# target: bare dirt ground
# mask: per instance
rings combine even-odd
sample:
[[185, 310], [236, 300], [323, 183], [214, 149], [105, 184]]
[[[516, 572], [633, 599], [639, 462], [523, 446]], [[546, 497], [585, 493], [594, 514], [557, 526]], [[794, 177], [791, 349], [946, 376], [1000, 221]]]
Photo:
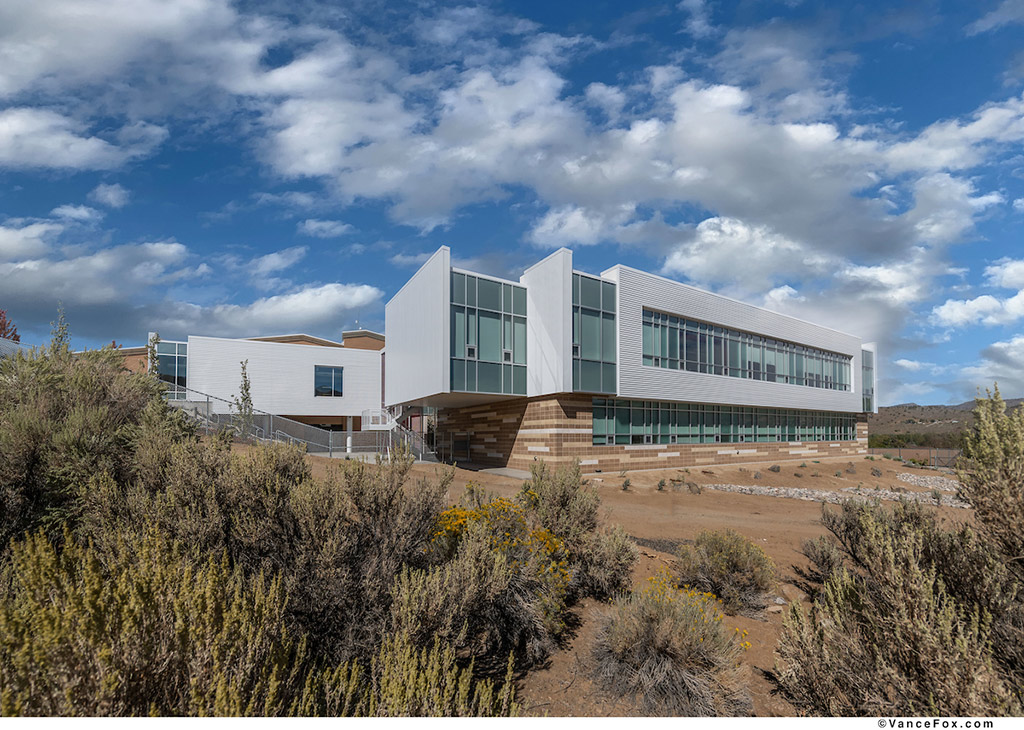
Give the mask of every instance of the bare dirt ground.
[[[809, 566], [800, 548], [804, 540], [826, 533], [820, 521], [822, 506], [818, 502], [713, 490], [709, 485], [722, 484], [797, 488], [841, 492], [845, 487], [928, 493], [932, 490], [899, 481], [898, 472], [929, 476], [939, 475], [939, 471], [911, 468], [886, 460], [844, 457], [803, 462], [779, 462], [779, 473], [768, 471], [769, 463], [636, 472], [626, 474], [630, 481], [629, 490], [622, 490], [623, 477], [616, 473], [584, 475], [599, 491], [605, 520], [621, 525], [639, 546], [640, 558], [632, 575], [636, 586], [673, 561], [672, 552], [680, 544], [693, 540], [700, 531], [731, 528], [759, 544], [776, 563], [780, 581], [774, 594], [788, 601], [807, 601], [796, 570]], [[525, 713], [558, 716], [634, 715], [637, 711], [630, 703], [605, 696], [590, 679], [590, 656], [606, 606], [588, 599], [574, 609], [580, 624], [546, 666], [529, 672], [520, 685], [519, 696]], [[749, 670], [749, 685], [756, 715], [795, 715], [795, 709], [776, 693], [767, 674], [773, 670], [785, 606], [773, 604], [758, 618], [726, 616], [725, 625], [747, 631], [751, 647], [742, 658]], [[509, 497], [520, 489], [522, 480], [458, 468], [448, 498], [456, 502], [468, 482]], [[969, 510], [932, 506], [948, 524], [970, 519]], [[425, 464], [413, 466], [413, 476], [434, 477], [443, 466]], [[331, 460], [310, 455], [315, 475], [324, 475], [331, 466]], [[692, 493], [685, 481], [704, 487], [700, 493]], [[662, 478], [667, 482], [663, 490], [656, 488]], [[872, 476], [872, 468], [881, 470], [882, 476]], [[676, 489], [671, 479], [683, 480]]]

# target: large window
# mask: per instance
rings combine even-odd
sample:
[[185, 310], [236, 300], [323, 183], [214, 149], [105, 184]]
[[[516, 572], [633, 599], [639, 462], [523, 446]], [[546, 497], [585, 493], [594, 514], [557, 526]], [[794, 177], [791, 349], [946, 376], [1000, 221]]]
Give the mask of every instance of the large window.
[[526, 395], [526, 289], [520, 286], [453, 271], [451, 277], [451, 391]]
[[867, 350], [862, 350], [862, 407], [864, 412], [873, 412], [874, 408], [874, 352]]
[[317, 397], [343, 397], [343, 367], [325, 366], [314, 366], [314, 395]]
[[187, 376], [187, 344], [182, 342], [162, 341], [156, 345], [157, 361], [157, 378], [174, 386], [165, 392], [165, 397], [172, 400], [186, 398]]
[[844, 413], [681, 403], [593, 398], [593, 444], [675, 444], [819, 441], [852, 441], [856, 439], [856, 420], [854, 414]]
[[702, 373], [844, 391], [851, 390], [851, 357], [841, 354], [699, 322], [644, 308], [643, 313], [643, 364], [648, 366]]
[[616, 337], [616, 288], [614, 283], [589, 276], [573, 273], [573, 335], [572, 344], [573, 366], [573, 391], [600, 393], [616, 393], [616, 362], [617, 358]]

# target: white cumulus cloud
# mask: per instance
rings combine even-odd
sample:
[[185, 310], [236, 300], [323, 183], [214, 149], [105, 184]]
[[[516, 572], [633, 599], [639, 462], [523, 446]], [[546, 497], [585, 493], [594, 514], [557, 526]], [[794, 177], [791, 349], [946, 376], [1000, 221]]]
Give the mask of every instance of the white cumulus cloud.
[[0, 110], [0, 166], [13, 169], [46, 168], [85, 170], [99, 170], [117, 168], [129, 160], [150, 154], [167, 136], [166, 130], [159, 126], [138, 122], [124, 127], [116, 134], [113, 142], [90, 134], [85, 124], [56, 112], [44, 109], [20, 107]]
[[89, 199], [98, 204], [117, 209], [124, 207], [128, 202], [130, 197], [130, 193], [126, 188], [119, 184], [107, 184], [101, 183], [94, 188], [89, 194]]
[[297, 229], [299, 233], [307, 236], [326, 239], [339, 237], [352, 231], [353, 227], [349, 224], [335, 220], [307, 219], [297, 224]]

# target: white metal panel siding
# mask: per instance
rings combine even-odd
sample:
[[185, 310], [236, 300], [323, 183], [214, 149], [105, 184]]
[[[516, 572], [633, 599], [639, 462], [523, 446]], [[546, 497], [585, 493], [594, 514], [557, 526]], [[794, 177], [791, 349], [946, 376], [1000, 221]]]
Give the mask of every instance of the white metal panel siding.
[[[380, 352], [376, 351], [207, 337], [188, 337], [188, 388], [231, 401], [239, 393], [241, 361], [248, 360], [247, 370], [249, 377], [254, 408], [274, 414], [312, 416], [359, 416], [363, 410], [379, 408], [381, 391]], [[314, 397], [314, 365], [339, 366], [343, 368], [343, 397]], [[226, 406], [218, 405], [216, 410], [227, 411]]]
[[[878, 389], [879, 375], [879, 361], [877, 343], [873, 342], [862, 344], [862, 349], [871, 351], [874, 356], [873, 362], [874, 366], [872, 371], [873, 377], [873, 382], [867, 385], [873, 388], [873, 413], [878, 413], [879, 393]], [[857, 378], [858, 388], [862, 388], [864, 384], [860, 382], [862, 375], [861, 365], [858, 364]]]
[[385, 399], [388, 405], [400, 404], [437, 394], [450, 392], [450, 254], [448, 247], [441, 247], [416, 273], [385, 306], [385, 331], [387, 347], [385, 374]]
[[547, 394], [572, 391], [572, 355], [571, 351], [572, 331], [572, 253], [567, 249], [560, 249], [526, 271], [520, 279], [520, 283], [527, 288], [527, 395], [531, 397]]
[[[773, 312], [626, 267], [618, 266], [604, 274], [605, 278], [617, 279], [619, 351], [618, 370], [619, 396], [625, 398], [852, 412], [859, 412], [862, 406], [860, 386], [861, 342], [859, 338]], [[853, 358], [850, 370], [855, 386], [848, 392], [649, 367], [642, 364], [642, 311], [645, 307], [709, 323], [849, 355]]]

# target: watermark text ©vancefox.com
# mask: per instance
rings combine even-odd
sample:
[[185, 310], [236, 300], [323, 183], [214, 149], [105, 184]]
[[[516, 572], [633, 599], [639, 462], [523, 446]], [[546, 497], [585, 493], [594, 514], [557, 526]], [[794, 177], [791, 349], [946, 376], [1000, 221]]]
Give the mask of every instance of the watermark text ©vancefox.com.
[[993, 720], [959, 719], [950, 719], [934, 718], [930, 719], [912, 718], [901, 719], [897, 718], [880, 718], [877, 723], [879, 728], [890, 728], [894, 730], [908, 730], [913, 729], [930, 730], [957, 729], [955, 730], [968, 729], [972, 730], [978, 728], [985, 729], [994, 727]]

